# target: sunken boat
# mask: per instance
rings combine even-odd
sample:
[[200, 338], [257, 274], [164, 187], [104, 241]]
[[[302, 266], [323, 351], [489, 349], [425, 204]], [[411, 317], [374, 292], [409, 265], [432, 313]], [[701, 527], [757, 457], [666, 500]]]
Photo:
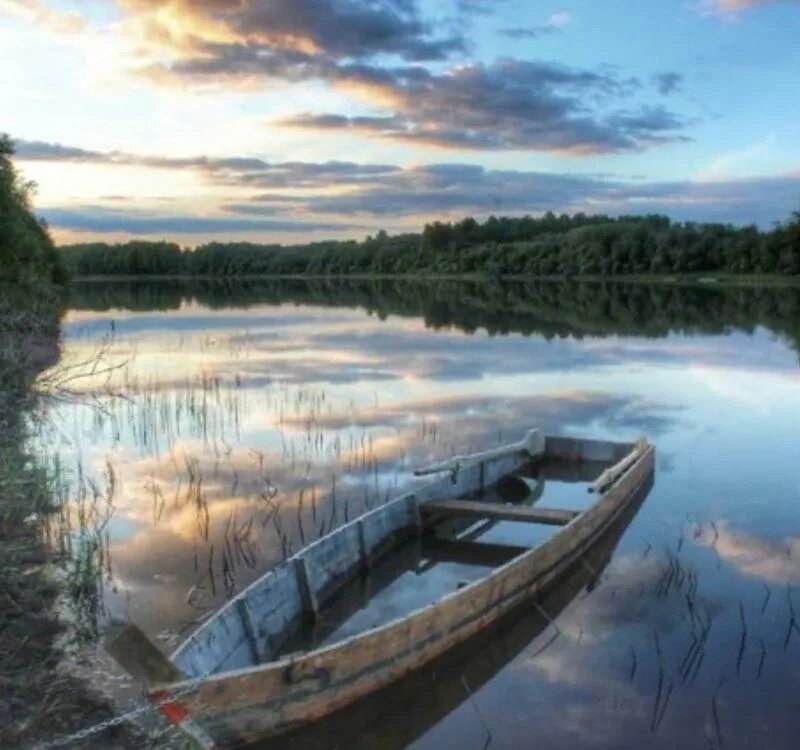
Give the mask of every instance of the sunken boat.
[[[416, 473], [440, 476], [334, 530], [259, 578], [212, 616], [167, 659], [134, 624], [115, 633], [106, 644], [110, 652], [133, 676], [144, 682], [153, 701], [202, 748], [238, 747], [288, 732], [324, 718], [390, 686], [496, 626], [529, 601], [546, 594], [638, 504], [653, 480], [655, 449], [644, 437], [633, 443], [550, 436], [531, 429], [522, 441], [477, 454], [457, 456]], [[531, 527], [550, 534], [534, 544]]]

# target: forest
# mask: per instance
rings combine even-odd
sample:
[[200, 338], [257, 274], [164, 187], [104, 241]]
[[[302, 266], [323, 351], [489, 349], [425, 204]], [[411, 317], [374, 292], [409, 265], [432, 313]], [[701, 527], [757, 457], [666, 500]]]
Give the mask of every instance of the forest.
[[483, 223], [470, 217], [455, 223], [434, 222], [426, 225], [421, 234], [388, 235], [384, 230], [361, 241], [326, 241], [299, 245], [259, 244], [244, 242], [211, 242], [190, 250], [171, 242], [131, 241], [123, 244], [87, 243], [60, 247], [67, 268], [76, 276], [107, 275], [180, 275], [199, 276], [294, 275], [464, 275], [569, 277], [720, 273], [800, 275], [800, 210], [787, 221], [766, 232], [754, 226], [738, 227], [726, 224], [674, 222], [662, 215], [628, 216], [546, 214], [538, 218], [491, 217]]

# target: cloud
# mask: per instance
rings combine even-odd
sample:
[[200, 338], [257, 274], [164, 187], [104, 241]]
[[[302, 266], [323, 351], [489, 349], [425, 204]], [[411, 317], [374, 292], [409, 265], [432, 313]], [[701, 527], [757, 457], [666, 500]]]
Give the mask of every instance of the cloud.
[[[221, 198], [218, 208], [224, 215], [215, 218], [166, 217], [161, 224], [150, 224], [150, 231], [161, 232], [184, 223], [196, 231], [241, 231], [234, 226], [270, 231], [354, 229], [358, 224], [332, 222], [333, 216], [379, 219], [419, 216], [421, 222], [432, 216], [449, 217], [536, 213], [548, 211], [583, 211], [622, 214], [663, 213], [679, 220], [755, 223], [765, 226], [786, 218], [795, 207], [800, 188], [800, 171], [740, 179], [719, 175], [713, 180], [649, 182], [605, 176], [491, 169], [463, 163], [444, 163], [405, 167], [388, 164], [360, 164], [353, 162], [272, 162], [250, 157], [194, 157], [176, 158], [90, 150], [66, 145], [21, 141], [17, 143], [19, 158], [77, 165], [82, 163], [197, 171], [210, 185], [235, 191], [236, 198]], [[42, 212], [56, 226], [84, 227], [88, 231], [111, 231], [114, 224], [144, 231], [147, 218], [142, 212], [86, 208], [74, 209], [52, 206]], [[616, 116], [619, 127], [634, 128], [669, 125], [669, 113], [656, 109]], [[245, 200], [241, 195], [242, 188], [253, 191]]]
[[733, 11], [742, 10], [772, 4], [776, 4], [780, 2], [791, 2], [797, 0], [714, 0], [714, 4], [721, 10], [726, 11]]
[[700, 0], [696, 6], [700, 13], [704, 15], [729, 16], [755, 8], [772, 5], [795, 3], [798, 0]]
[[172, 157], [134, 154], [117, 151], [102, 152], [47, 142], [16, 140], [15, 145], [17, 158], [24, 161], [62, 162], [142, 167], [171, 170], [196, 170], [214, 178], [221, 183], [231, 182], [238, 185], [254, 184], [260, 186], [301, 188], [327, 186], [331, 184], [359, 184], [380, 179], [401, 169], [397, 166], [377, 164], [360, 164], [352, 162], [332, 161], [315, 163], [305, 162], [272, 162], [250, 157]]
[[163, 44], [200, 54], [224, 47], [246, 47], [260, 54], [278, 50], [337, 60], [346, 58], [361, 59], [381, 54], [392, 54], [407, 60], [440, 60], [463, 48], [464, 41], [457, 37], [439, 37], [434, 34], [431, 25], [423, 19], [415, 0], [279, 0], [267, 2], [242, 2], [238, 0], [120, 0], [121, 6], [136, 16], [150, 38]]
[[338, 115], [310, 113], [296, 115], [279, 121], [284, 126], [330, 130], [354, 129], [371, 136], [464, 149], [518, 149], [586, 154], [637, 150], [660, 143], [684, 139], [680, 133], [687, 125], [676, 115], [662, 109], [620, 110], [617, 102], [628, 99], [640, 86], [635, 78], [622, 78], [610, 71], [585, 71], [551, 63], [502, 58], [489, 65], [467, 64], [437, 74], [420, 67], [340, 71], [342, 85], [358, 86], [385, 104], [386, 117], [351, 118]]
[[706, 178], [721, 178], [728, 177], [745, 167], [751, 162], [760, 158], [774, 150], [778, 142], [777, 134], [772, 130], [761, 140], [738, 149], [725, 152], [717, 156], [701, 174]]
[[[663, 213], [679, 220], [728, 222], [736, 224], [755, 223], [766, 226], [789, 215], [800, 193], [800, 173], [751, 178], [710, 181], [644, 182], [617, 181], [588, 175], [572, 175], [504, 170], [488, 170], [478, 166], [461, 164], [443, 164], [405, 169], [357, 190], [348, 191], [338, 195], [316, 194], [296, 198], [294, 209], [318, 214], [381, 217], [422, 215], [474, 215], [537, 213], [548, 211], [586, 211], [628, 214]], [[254, 195], [250, 204], [234, 203], [227, 206], [233, 212], [254, 213], [254, 205], [268, 206], [284, 197], [266, 193]]]
[[562, 28], [571, 23], [573, 19], [571, 13], [564, 11], [554, 13], [550, 17], [548, 23], [549, 26], [557, 28]]
[[780, 584], [795, 582], [800, 578], [800, 569], [796, 560], [800, 554], [800, 537], [770, 538], [734, 529], [726, 522], [720, 522], [714, 527], [702, 527], [697, 538], [698, 543], [714, 548], [721, 558], [745, 575]]
[[16, 157], [28, 161], [48, 161], [61, 162], [65, 161], [90, 163], [97, 162], [106, 162], [113, 161], [113, 154], [95, 151], [53, 143], [35, 141], [18, 140], [14, 142]]
[[458, 11], [462, 14], [473, 14], [480, 15], [491, 14], [502, 0], [457, 0], [456, 4]]
[[538, 26], [528, 27], [517, 27], [502, 29], [500, 33], [510, 38], [515, 39], [525, 38], [532, 39], [559, 32], [573, 21], [570, 13], [562, 11], [551, 15], [547, 23]]
[[354, 230], [356, 226], [329, 222], [259, 219], [235, 217], [215, 217], [187, 215], [183, 216], [156, 215], [129, 211], [112, 211], [100, 206], [89, 206], [75, 209], [45, 208], [40, 211], [49, 223], [60, 228], [101, 234], [121, 232], [146, 235], [230, 233], [255, 231], [276, 232], [305, 232]]
[[542, 26], [511, 28], [505, 28], [500, 30], [501, 34], [512, 39], [535, 39], [558, 31], [555, 27], [546, 26]]
[[653, 79], [658, 91], [662, 96], [666, 96], [674, 92], [679, 91], [683, 80], [683, 75], [677, 72], [670, 71], [658, 73], [653, 75]]
[[63, 34], [70, 34], [80, 32], [86, 29], [87, 25], [85, 21], [78, 13], [53, 9], [41, 0], [0, 0], [0, 16], [6, 15], [32, 22], [50, 31]]
[[[310, 112], [283, 119], [283, 126], [355, 131], [369, 136], [462, 149], [516, 149], [578, 153], [602, 153], [637, 150], [678, 139], [686, 124], [675, 114], [654, 123], [640, 117], [641, 127], [630, 127], [618, 110], [638, 88], [638, 82], [609, 71], [571, 69], [551, 62], [501, 58], [489, 64], [462, 61], [469, 46], [460, 35], [437, 36], [414, 0], [338, 0], [275, 0], [269, 4], [229, 0], [121, 0], [146, 43], [139, 71], [158, 83], [184, 85], [266, 86], [275, 79], [290, 82], [321, 81], [377, 108], [370, 116], [353, 118], [338, 112]], [[569, 13], [555, 12], [542, 28], [559, 31], [572, 20]], [[468, 3], [470, 13], [478, 12], [482, 4]]]
[[797, 196], [800, 191], [800, 172], [789, 172], [780, 175], [709, 181], [683, 181], [630, 185], [610, 190], [606, 196], [600, 197], [595, 204], [598, 210], [610, 210], [621, 201], [631, 213], [645, 213], [650, 210], [684, 220], [695, 221], [717, 221], [736, 224], [756, 223], [765, 226], [787, 217], [796, 205]]
[[[555, 206], [565, 206], [573, 204], [578, 196], [602, 191], [604, 183], [589, 177], [517, 171], [487, 170], [479, 166], [460, 164], [441, 164], [409, 168], [392, 175], [362, 191], [352, 191], [337, 195], [316, 195], [298, 199], [298, 205], [305, 210], [326, 214], [388, 216], [433, 213], [468, 212], [487, 213], [547, 210]], [[255, 202], [269, 204], [274, 199], [271, 194], [254, 196]], [[241, 210], [236, 205], [233, 210]]]

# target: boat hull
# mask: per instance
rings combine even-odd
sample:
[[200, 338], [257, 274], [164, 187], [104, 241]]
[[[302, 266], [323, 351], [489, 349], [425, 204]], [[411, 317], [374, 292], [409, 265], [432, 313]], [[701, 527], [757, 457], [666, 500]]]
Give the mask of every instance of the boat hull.
[[201, 735], [212, 738], [218, 747], [236, 747], [282, 733], [307, 722], [317, 720], [405, 676], [488, 627], [526, 601], [544, 593], [553, 583], [577, 562], [628, 507], [654, 471], [654, 448], [649, 445], [609, 490], [593, 505], [542, 545], [523, 554], [479, 580], [406, 617], [325, 648], [265, 664], [211, 676], [195, 687], [180, 682], [167, 687], [167, 694], [181, 693], [180, 707], [200, 729]]

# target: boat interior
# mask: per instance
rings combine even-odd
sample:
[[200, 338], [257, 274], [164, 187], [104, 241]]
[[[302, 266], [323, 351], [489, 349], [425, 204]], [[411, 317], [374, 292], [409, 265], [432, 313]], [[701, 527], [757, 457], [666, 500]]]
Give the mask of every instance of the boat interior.
[[547, 436], [542, 452], [526, 461], [520, 456], [491, 459], [471, 467], [456, 465], [442, 479], [396, 499], [335, 530], [251, 585], [195, 632], [174, 654], [171, 661], [188, 677], [249, 667], [347, 639], [431, 604], [541, 544], [592, 505], [604, 488], [599, 485], [614, 467], [624, 466], [640, 444], [584, 440]]

